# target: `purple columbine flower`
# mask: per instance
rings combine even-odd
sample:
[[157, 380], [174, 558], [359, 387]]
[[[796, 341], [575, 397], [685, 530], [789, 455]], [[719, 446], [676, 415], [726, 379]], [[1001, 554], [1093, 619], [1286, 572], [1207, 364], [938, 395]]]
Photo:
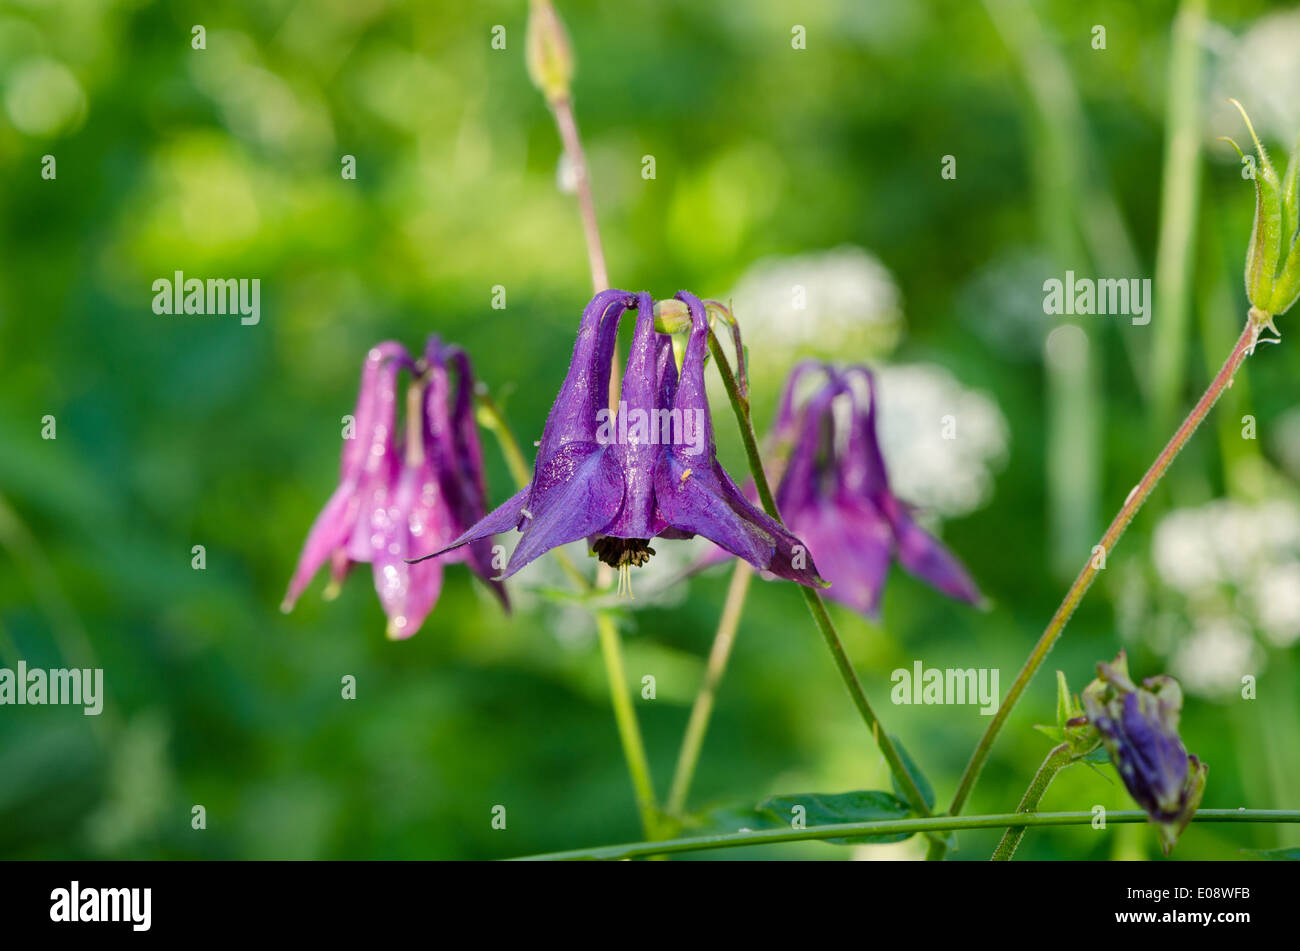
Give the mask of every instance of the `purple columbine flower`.
[[1130, 680], [1123, 650], [1112, 664], [1098, 663], [1098, 678], [1083, 691], [1082, 700], [1089, 721], [1096, 729], [1128, 792], [1159, 828], [1163, 852], [1167, 855], [1198, 807], [1204, 791], [1208, 766], [1187, 752], [1178, 732], [1183, 696], [1177, 681], [1165, 674], [1145, 679], [1140, 689]]
[[[700, 534], [760, 569], [812, 587], [823, 584], [805, 546], [780, 524], [753, 506], [717, 461], [704, 382], [708, 327], [704, 304], [684, 291], [676, 296], [687, 305], [692, 321], [679, 379], [670, 336], [656, 332], [651, 295], [611, 290], [598, 293], [584, 311], [569, 370], [543, 430], [531, 483], [450, 544], [450, 549], [515, 527], [522, 535], [501, 577], [508, 577], [550, 549], [586, 537], [599, 560], [618, 568], [624, 583], [630, 567], [643, 565], [654, 552], [648, 545], [652, 538], [681, 539]], [[637, 319], [616, 412], [607, 407], [610, 366], [619, 323], [626, 310], [636, 305]]]
[[[482, 457], [473, 418], [473, 371], [467, 355], [431, 336], [424, 357], [417, 363], [399, 343], [385, 342], [371, 349], [364, 364], [352, 435], [344, 440], [340, 483], [311, 527], [281, 609], [289, 611], [320, 566], [330, 560], [332, 582], [325, 595], [332, 598], [354, 563], [371, 562], [378, 596], [388, 618], [387, 636], [399, 639], [414, 635], [432, 609], [440, 592], [444, 562], [465, 560], [508, 606], [503, 586], [491, 577], [491, 539], [485, 537], [452, 557], [423, 561], [480, 518], [486, 507]], [[405, 427], [400, 434], [396, 422], [397, 380], [404, 368], [417, 379], [407, 391]], [[458, 374], [455, 401], [449, 407], [451, 368]]]
[[[841, 370], [814, 360], [797, 365], [787, 380], [770, 435], [772, 454], [785, 462], [774, 498], [787, 526], [807, 542], [830, 586], [826, 595], [867, 616], [876, 617], [891, 559], [896, 558], [906, 570], [952, 597], [974, 604], [981, 602], [981, 594], [959, 561], [935, 538], [915, 522], [909, 509], [891, 490], [877, 435], [875, 378], [869, 369], [858, 365]], [[821, 385], [801, 406], [796, 406], [796, 387], [810, 373], [825, 377]]]

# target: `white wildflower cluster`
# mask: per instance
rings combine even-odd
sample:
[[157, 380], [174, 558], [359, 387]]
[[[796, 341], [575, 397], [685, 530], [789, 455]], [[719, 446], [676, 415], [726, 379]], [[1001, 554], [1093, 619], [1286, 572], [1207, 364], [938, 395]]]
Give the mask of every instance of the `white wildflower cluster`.
[[1221, 64], [1215, 85], [1217, 93], [1207, 99], [1212, 111], [1205, 124], [1207, 130], [1219, 129], [1237, 120], [1236, 109], [1225, 101], [1230, 95], [1247, 105], [1262, 137], [1273, 140], [1289, 149], [1294, 143], [1295, 130], [1300, 127], [1300, 100], [1292, 92], [1300, 86], [1300, 58], [1295, 53], [1300, 47], [1300, 9], [1291, 9], [1260, 17], [1249, 30], [1236, 38], [1222, 29], [1209, 33], [1210, 44], [1220, 52]]
[[1163, 517], [1155, 532], [1152, 555], [1156, 572], [1163, 584], [1181, 597], [1189, 628], [1170, 639], [1171, 671], [1190, 690], [1211, 696], [1239, 690], [1243, 675], [1258, 674], [1264, 660], [1262, 644], [1285, 649], [1300, 640], [1300, 506], [1288, 499], [1275, 498], [1257, 505], [1223, 499], [1195, 508], [1178, 509]]
[[923, 513], [949, 518], [965, 515], [985, 505], [992, 497], [995, 475], [1006, 463], [1010, 433], [1006, 418], [990, 395], [962, 386], [948, 370], [935, 364], [884, 366], [879, 369], [880, 439], [892, 486], [901, 499], [919, 506]]
[[[873, 362], [893, 350], [905, 327], [900, 293], [890, 272], [876, 257], [858, 246], [846, 245], [827, 251], [759, 260], [740, 280], [731, 299], [742, 326], [747, 341], [764, 343], [750, 348], [750, 379], [756, 391], [776, 391], [792, 366], [803, 356], [835, 362]], [[902, 499], [919, 507], [927, 519], [959, 517], [982, 507], [992, 496], [994, 475], [1005, 465], [1010, 428], [996, 403], [985, 394], [965, 388], [947, 370], [935, 365], [879, 366], [880, 434], [892, 485]], [[720, 385], [709, 379], [714, 405], [726, 405]], [[805, 382], [810, 389], [818, 383], [812, 377]]]
[[740, 279], [732, 295], [732, 307], [742, 322], [747, 340], [763, 342], [763, 348], [755, 348], [755, 358], [768, 353], [788, 367], [791, 354], [837, 359], [847, 350], [865, 358], [890, 351], [903, 330], [901, 295], [890, 272], [878, 259], [860, 247], [845, 245], [831, 250], [786, 257], [769, 257], [756, 262]]

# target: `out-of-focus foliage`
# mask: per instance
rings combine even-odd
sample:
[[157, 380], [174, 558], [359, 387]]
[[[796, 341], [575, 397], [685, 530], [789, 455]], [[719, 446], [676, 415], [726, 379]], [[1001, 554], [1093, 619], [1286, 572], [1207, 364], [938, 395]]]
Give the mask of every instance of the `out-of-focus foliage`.
[[[590, 626], [581, 612], [517, 590], [518, 611], [506, 617], [461, 566], [449, 568], [441, 604], [412, 642], [389, 644], [368, 576], [358, 571], [335, 603], [320, 603], [318, 582], [289, 617], [276, 610], [308, 525], [335, 481], [341, 417], [350, 412], [365, 348], [386, 337], [416, 345], [431, 331], [468, 348], [526, 446], [538, 437], [590, 287], [573, 197], [557, 188], [558, 136], [523, 66], [525, 1], [223, 0], [216, 2], [17, 0], [0, 8], [0, 666], [103, 666], [109, 702], [98, 719], [70, 707], [0, 707], [0, 855], [7, 857], [496, 857], [638, 838], [637, 821]], [[983, 4], [959, 0], [710, 3], [559, 0], [578, 60], [574, 88], [614, 284], [664, 297], [681, 288], [738, 302], [768, 281], [752, 335], [756, 416], [766, 422], [783, 372], [801, 352], [884, 362], [889, 380], [969, 406], [984, 443], [962, 444], [964, 409], [955, 409], [965, 482], [945, 486], [899, 422], [885, 448], [920, 475], [914, 500], [939, 506], [945, 538], [994, 602], [987, 614], [963, 608], [896, 573], [878, 626], [835, 612], [868, 692], [946, 800], [986, 720], [975, 707], [889, 705], [890, 671], [903, 666], [1000, 668], [1005, 691], [1068, 580], [1052, 571], [1043, 347], [1042, 280], [1082, 264], [1057, 257], [1032, 89]], [[1261, 352], [1130, 532], [1049, 663], [1082, 684], [1123, 645], [1136, 675], [1154, 674], [1185, 653], [1220, 604], [1189, 603], [1151, 549], [1155, 525], [1225, 495], [1295, 507], [1300, 353], [1283, 324], [1284, 344]], [[758, 802], [773, 794], [889, 788], [887, 776], [791, 586], [756, 583], [705, 747], [692, 802]], [[1212, 137], [1240, 131], [1220, 100], [1231, 93], [1259, 112], [1268, 145], [1292, 142], [1296, 19], [1260, 2], [1214, 2], [1205, 43], [1204, 140], [1184, 402], [1198, 392], [1246, 313], [1239, 269], [1254, 203], [1235, 156]], [[1153, 273], [1172, 2], [1031, 3], [1080, 100], [1094, 177], [1120, 210], [1140, 272]], [[1241, 614], [1258, 699], [1188, 685], [1182, 736], [1212, 768], [1205, 806], [1295, 807], [1300, 801], [1296, 642], [1277, 598], [1296, 597], [1294, 572], [1265, 593], [1273, 609]], [[726, 589], [725, 571], [693, 578], [684, 597], [623, 615], [630, 678], [657, 677], [657, 699], [636, 701], [662, 794]], [[1106, 512], [1117, 508], [1167, 434], [1151, 431], [1141, 385], [1152, 328], [1099, 317], [1080, 319], [1096, 364], [1100, 450], [1089, 466]], [[1009, 723], [967, 812], [1013, 809], [1047, 745], [1031, 725], [1051, 720], [1055, 682], [1045, 669]], [[261, 319], [154, 315], [152, 282], [174, 275], [261, 279]], [[1034, 830], [1019, 854], [1039, 858], [1156, 856], [1155, 835], [1137, 827]], [[1298, 843], [1286, 828], [1192, 825], [1176, 855], [1213, 859]], [[1131, 808], [1114, 776], [1077, 768], [1050, 788], [1043, 809]], [[837, 307], [821, 334], [787, 326], [792, 266]], [[788, 845], [747, 853], [825, 858], [918, 855], [914, 841], [885, 846]], [[722, 453], [738, 477], [744, 467], [724, 404], [715, 403]], [[511, 491], [505, 464], [486, 441], [492, 503]], [[957, 858], [986, 858], [997, 838], [965, 832]], [[516, 587], [563, 584], [541, 564]], [[1253, 415], [1259, 439], [1241, 440], [1242, 414]], [[1108, 49], [1091, 48], [1093, 25], [1107, 26]], [[793, 26], [806, 27], [807, 49], [791, 49]], [[940, 178], [943, 156], [956, 157], [957, 178]], [[57, 439], [40, 438], [45, 415], [56, 417]], [[206, 569], [191, 568], [193, 545], [206, 547]], [[356, 677], [356, 700], [340, 698], [345, 675]], [[491, 828], [495, 805], [506, 806], [507, 829]], [[191, 828], [193, 806], [206, 809], [206, 830]]]

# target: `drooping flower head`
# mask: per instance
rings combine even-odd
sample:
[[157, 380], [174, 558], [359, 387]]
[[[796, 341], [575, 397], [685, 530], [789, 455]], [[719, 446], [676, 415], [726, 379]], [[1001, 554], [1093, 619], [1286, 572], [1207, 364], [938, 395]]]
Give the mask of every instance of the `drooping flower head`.
[[[507, 605], [503, 586], [491, 577], [491, 538], [485, 537], [460, 552], [440, 559], [409, 562], [432, 554], [480, 518], [486, 508], [482, 457], [473, 416], [473, 370], [467, 355], [431, 336], [422, 359], [415, 361], [401, 344], [387, 341], [371, 349], [363, 365], [361, 385], [351, 428], [345, 431], [340, 482], [309, 532], [282, 606], [288, 612], [322, 564], [330, 560], [332, 583], [325, 594], [332, 597], [354, 564], [371, 562], [376, 590], [388, 619], [387, 634], [394, 639], [413, 636], [432, 609], [440, 592], [444, 562], [467, 561]], [[405, 426], [397, 428], [398, 377], [403, 368], [415, 378], [406, 393]], [[451, 399], [449, 370], [457, 373], [455, 399]]]
[[[586, 537], [595, 555], [624, 574], [654, 554], [648, 543], [654, 538], [681, 539], [700, 534], [761, 569], [809, 586], [823, 583], [804, 545], [785, 528], [750, 503], [716, 459], [709, 407], [705, 396], [704, 367], [709, 329], [704, 304], [685, 291], [676, 295], [689, 309], [691, 325], [679, 376], [670, 335], [656, 332], [651, 295], [611, 290], [598, 293], [584, 310], [569, 370], [549, 415], [538, 448], [533, 481], [453, 542], [449, 549], [513, 528], [521, 535], [501, 578], [508, 577], [550, 549]], [[620, 320], [631, 307], [636, 307], [636, 323], [617, 407], [607, 406], [611, 362]]]
[[[842, 370], [812, 360], [797, 365], [787, 380], [769, 438], [770, 471], [781, 471], [775, 498], [784, 523], [810, 546], [825, 578], [832, 583], [826, 595], [867, 616], [876, 616], [891, 560], [896, 558], [905, 569], [950, 596], [973, 604], [981, 600], [980, 593], [959, 561], [935, 538], [917, 524], [906, 505], [891, 490], [877, 435], [876, 379], [868, 368], [856, 365]], [[800, 403], [797, 392], [807, 379], [821, 380], [811, 395]]]
[[1112, 664], [1098, 663], [1098, 676], [1081, 695], [1088, 720], [1098, 733], [1128, 792], [1159, 828], [1163, 852], [1167, 855], [1198, 807], [1204, 791], [1208, 766], [1187, 752], [1178, 732], [1183, 697], [1178, 683], [1166, 674], [1148, 678], [1138, 687], [1130, 680], [1123, 650]]

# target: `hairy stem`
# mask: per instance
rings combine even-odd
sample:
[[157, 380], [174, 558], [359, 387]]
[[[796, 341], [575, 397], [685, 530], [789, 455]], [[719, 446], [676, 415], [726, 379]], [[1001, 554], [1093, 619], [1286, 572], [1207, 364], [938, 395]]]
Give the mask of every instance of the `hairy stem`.
[[[1084, 812], [1000, 814], [968, 817], [943, 816], [843, 823], [798, 829], [780, 828], [614, 845], [527, 856], [525, 860], [562, 860], [585, 859], [618, 860], [665, 854], [846, 837], [905, 833], [938, 833], [947, 831], [1009, 827], [1033, 827], [1085, 825], [1094, 821], [1093, 812]], [[1300, 810], [1201, 809], [1192, 818], [1192, 822], [1300, 823]], [[1139, 823], [1149, 821], [1146, 813], [1139, 810], [1107, 812], [1107, 824]]]
[[565, 151], [575, 180], [581, 220], [585, 238], [594, 292], [599, 292], [610, 287], [585, 153], [577, 126], [571, 98], [566, 96], [553, 101], [551, 106]]
[[[919, 816], [930, 816], [930, 809], [889, 736], [881, 727], [819, 594], [811, 588], [800, 584], [799, 589], [816, 624], [825, 641], [843, 681], [861, 717], [870, 731], [905, 799]], [[741, 434], [749, 466], [763, 507], [768, 514], [779, 522], [780, 516], [764, 471], [747, 399], [743, 395], [716, 334], [709, 329], [709, 346], [729, 397]]]
[[707, 664], [704, 680], [694, 702], [683, 739], [666, 807], [670, 814], [680, 814], [685, 807], [689, 790], [699, 758], [718, 688], [727, 665], [753, 572], [747, 562], [737, 559]]
[[[1225, 390], [1229, 387], [1238, 368], [1253, 349], [1266, 316], [1252, 310], [1245, 326], [1234, 347], [1211, 384], [1126, 500], [1102, 537], [1096, 553], [1090, 553], [1082, 569], [1069, 589], [988, 726], [964, 771], [949, 809], [953, 816], [960, 814], [976, 782], [998, 734], [1033, 677], [1062, 633], [1067, 623], [1121, 536], [1178, 454]], [[930, 858], [941, 858], [946, 846], [932, 842]]]
[[[1072, 754], [1068, 743], [1063, 743], [1051, 750], [1037, 771], [1016, 810], [1018, 814], [1027, 814], [1035, 812], [1042, 797], [1057, 774], [1072, 761]], [[1015, 826], [1007, 829], [991, 857], [993, 861], [1007, 861], [1012, 858], [1026, 831], [1026, 826]]]

